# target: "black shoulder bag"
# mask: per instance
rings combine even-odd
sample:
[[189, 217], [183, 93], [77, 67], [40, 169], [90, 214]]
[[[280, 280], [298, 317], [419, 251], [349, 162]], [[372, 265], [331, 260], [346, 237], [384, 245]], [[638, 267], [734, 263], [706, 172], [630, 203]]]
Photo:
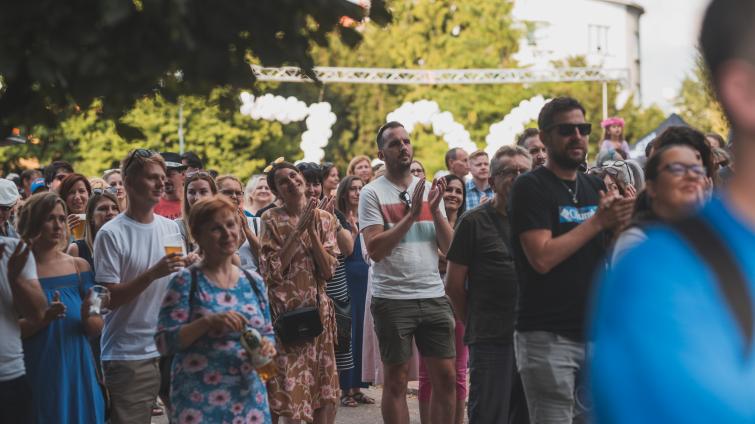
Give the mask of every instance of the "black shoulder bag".
[[709, 265], [715, 274], [717, 283], [729, 307], [743, 334], [745, 342], [745, 355], [749, 355], [753, 337], [753, 321], [752, 300], [747, 281], [739, 265], [728, 247], [710, 226], [710, 225], [698, 217], [689, 217], [673, 223], [672, 228], [688, 242], [699, 256]]

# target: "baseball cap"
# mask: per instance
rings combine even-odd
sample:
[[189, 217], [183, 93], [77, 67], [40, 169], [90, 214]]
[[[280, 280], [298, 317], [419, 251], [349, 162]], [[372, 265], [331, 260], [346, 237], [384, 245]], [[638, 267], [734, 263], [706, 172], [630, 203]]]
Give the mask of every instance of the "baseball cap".
[[34, 180], [30, 186], [30, 188], [31, 194], [35, 194], [39, 188], [46, 188], [45, 178], [38, 178]]
[[165, 161], [166, 167], [168, 169], [185, 170], [188, 166], [183, 165], [181, 155], [171, 152], [162, 152], [161, 155]]
[[20, 196], [17, 188], [15, 183], [9, 180], [4, 178], [0, 178], [0, 205], [5, 206], [10, 206], [16, 203]]

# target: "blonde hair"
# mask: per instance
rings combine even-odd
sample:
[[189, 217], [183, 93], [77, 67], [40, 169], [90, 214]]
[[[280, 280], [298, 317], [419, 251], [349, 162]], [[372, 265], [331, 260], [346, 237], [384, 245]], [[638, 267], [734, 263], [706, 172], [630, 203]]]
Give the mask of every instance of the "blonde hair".
[[368, 156], [364, 155], [358, 155], [353, 158], [349, 163], [348, 167], [347, 168], [347, 175], [355, 175], [355, 169], [356, 165], [362, 162], [366, 161], [371, 168], [371, 160]]
[[93, 177], [88, 179], [93, 190], [98, 189], [104, 190], [110, 187], [108, 183], [103, 179], [98, 177]]
[[[21, 239], [28, 243], [40, 235], [42, 227], [42, 223], [46, 221], [48, 216], [59, 203], [62, 207], [65, 215], [67, 216], [67, 206], [61, 197], [56, 192], [44, 192], [35, 194], [28, 198], [19, 212], [17, 226], [17, 230]], [[59, 247], [62, 252], [68, 245], [70, 230], [66, 224], [64, 237], [59, 241]]]
[[[141, 149], [137, 149], [132, 151], [121, 161], [120, 170], [125, 185], [127, 179], [131, 176], [140, 174], [148, 164], [158, 164], [166, 173], [167, 171], [165, 161], [161, 155], [153, 151]], [[139, 152], [147, 152], [150, 156], [144, 156]]]

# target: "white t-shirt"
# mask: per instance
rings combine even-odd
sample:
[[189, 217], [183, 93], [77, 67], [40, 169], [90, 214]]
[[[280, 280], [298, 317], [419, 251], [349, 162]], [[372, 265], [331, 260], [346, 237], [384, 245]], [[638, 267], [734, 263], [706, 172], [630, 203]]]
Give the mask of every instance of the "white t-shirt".
[[[98, 231], [94, 245], [94, 260], [97, 282], [116, 284], [132, 281], [159, 261], [165, 254], [163, 241], [167, 235], [180, 233], [179, 226], [174, 221], [155, 214], [153, 222], [148, 224], [139, 223], [122, 213], [107, 223]], [[160, 356], [154, 341], [159, 311], [171, 277], [170, 275], [153, 281], [141, 294], [127, 304], [121, 306], [104, 316], [105, 323], [101, 340], [103, 360], [141, 360]]]
[[[0, 263], [0, 382], [12, 380], [25, 375], [24, 359], [20, 328], [18, 324], [19, 316], [15, 308], [11, 288], [7, 277], [8, 261], [19, 241], [17, 238], [0, 237], [0, 244], [4, 245], [2, 257]], [[30, 253], [27, 261], [18, 278], [26, 280], [37, 280], [36, 264], [33, 254]]]
[[[373, 264], [373, 297], [393, 299], [420, 299], [441, 297], [445, 295], [444, 287], [438, 269], [438, 248], [434, 223], [427, 199], [432, 185], [425, 181], [426, 186], [423, 199], [423, 207], [419, 219], [411, 227], [399, 243], [387, 257]], [[387, 230], [393, 227], [409, 212], [407, 207], [401, 200], [399, 196], [402, 190], [384, 177], [380, 177], [364, 187], [360, 193], [359, 206], [359, 222], [361, 230], [373, 225], [381, 225]], [[414, 176], [410, 185], [406, 190], [410, 199], [416, 186], [421, 180]], [[440, 211], [445, 215], [445, 210], [441, 200]]]

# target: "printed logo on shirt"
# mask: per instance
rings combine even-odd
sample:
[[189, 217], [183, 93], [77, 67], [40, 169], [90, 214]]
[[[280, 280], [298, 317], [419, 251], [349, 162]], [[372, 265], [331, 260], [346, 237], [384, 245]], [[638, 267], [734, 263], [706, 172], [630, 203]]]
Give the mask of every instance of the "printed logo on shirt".
[[597, 213], [598, 206], [588, 206], [579, 208], [572, 206], [560, 206], [559, 211], [560, 223], [575, 223], [579, 224], [585, 221]]

